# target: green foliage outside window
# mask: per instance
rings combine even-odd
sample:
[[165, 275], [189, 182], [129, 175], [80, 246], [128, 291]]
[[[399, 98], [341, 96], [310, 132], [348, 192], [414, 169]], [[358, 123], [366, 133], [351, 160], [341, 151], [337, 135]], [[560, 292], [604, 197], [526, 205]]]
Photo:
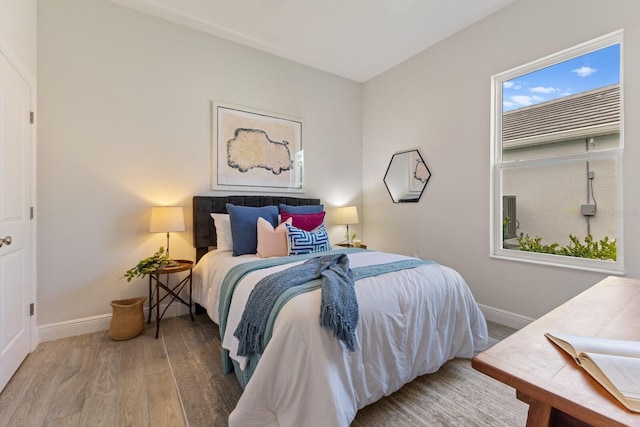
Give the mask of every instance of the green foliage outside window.
[[583, 243], [576, 237], [570, 234], [569, 236], [571, 243], [566, 246], [562, 247], [557, 243], [553, 243], [549, 245], [541, 244], [542, 238], [538, 236], [531, 238], [528, 234], [522, 237], [518, 237], [517, 240], [520, 246], [518, 250], [526, 251], [584, 258], [592, 259], [616, 261], [617, 257], [616, 250], [616, 240], [609, 240], [608, 235], [599, 241], [594, 240], [592, 236], [586, 236]]
[[503, 240], [505, 240], [505, 237], [507, 233], [507, 229], [511, 221], [510, 217], [506, 216], [504, 217], [503, 218], [502, 224], [503, 232]]

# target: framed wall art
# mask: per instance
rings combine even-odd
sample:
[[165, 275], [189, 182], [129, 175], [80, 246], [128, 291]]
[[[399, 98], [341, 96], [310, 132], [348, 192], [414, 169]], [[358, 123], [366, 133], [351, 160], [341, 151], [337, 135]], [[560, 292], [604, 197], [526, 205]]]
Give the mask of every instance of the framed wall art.
[[212, 131], [212, 190], [248, 191], [299, 192], [303, 191], [303, 172], [302, 119], [294, 117], [221, 102], [213, 100], [211, 109]]

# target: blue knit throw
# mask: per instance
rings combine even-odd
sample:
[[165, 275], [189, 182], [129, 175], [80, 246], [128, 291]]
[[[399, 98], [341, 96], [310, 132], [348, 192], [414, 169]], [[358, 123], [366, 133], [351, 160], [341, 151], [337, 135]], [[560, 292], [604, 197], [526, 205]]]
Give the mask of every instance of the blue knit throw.
[[267, 276], [260, 280], [253, 289], [250, 295], [240, 321], [234, 335], [239, 341], [238, 355], [247, 357], [264, 351], [263, 339], [270, 311], [281, 294], [291, 287], [298, 286], [315, 279], [320, 279], [322, 284], [322, 300], [320, 314], [320, 324], [330, 329], [335, 337], [344, 342], [350, 352], [355, 350], [355, 333], [359, 315], [354, 283], [353, 273], [349, 267], [349, 261], [346, 254], [332, 254], [309, 259], [304, 263]]

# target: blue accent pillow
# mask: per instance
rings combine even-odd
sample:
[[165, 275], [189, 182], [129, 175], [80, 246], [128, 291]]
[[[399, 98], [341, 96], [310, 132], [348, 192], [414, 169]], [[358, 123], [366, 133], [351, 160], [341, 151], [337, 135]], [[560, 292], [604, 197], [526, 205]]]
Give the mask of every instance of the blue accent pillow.
[[289, 255], [298, 255], [321, 252], [330, 251], [331, 247], [326, 229], [323, 224], [311, 231], [305, 231], [287, 223], [286, 226], [287, 230], [288, 252]]
[[324, 212], [324, 205], [306, 205], [296, 206], [283, 204], [279, 204], [279, 211], [285, 211], [291, 214], [308, 214], [319, 213]]
[[257, 253], [257, 223], [259, 216], [268, 221], [274, 228], [278, 225], [278, 210], [276, 206], [255, 207], [239, 206], [227, 203], [226, 207], [229, 214], [233, 244], [233, 256], [238, 256], [246, 254], [253, 254]]

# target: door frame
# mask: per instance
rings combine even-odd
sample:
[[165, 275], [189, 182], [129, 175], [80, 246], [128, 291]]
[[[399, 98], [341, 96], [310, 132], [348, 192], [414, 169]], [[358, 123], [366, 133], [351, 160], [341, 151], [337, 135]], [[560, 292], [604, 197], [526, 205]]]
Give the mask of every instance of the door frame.
[[30, 265], [28, 266], [31, 280], [29, 289], [30, 297], [30, 301], [35, 307], [34, 313], [30, 319], [30, 326], [29, 330], [30, 338], [30, 353], [35, 350], [39, 342], [37, 327], [37, 314], [38, 308], [37, 301], [37, 261], [36, 259], [37, 249], [36, 245], [37, 241], [36, 235], [37, 229], [37, 181], [36, 183], [37, 175], [37, 124], [38, 120], [37, 109], [37, 84], [35, 76], [32, 75], [14, 53], [11, 48], [0, 34], [0, 55], [3, 55], [10, 62], [20, 75], [27, 83], [31, 90], [30, 96], [31, 110], [35, 115], [33, 124], [31, 124], [30, 131], [29, 164], [30, 171], [29, 176], [30, 181], [29, 196], [30, 205], [33, 209], [34, 215], [30, 222], [30, 232], [29, 255]]

